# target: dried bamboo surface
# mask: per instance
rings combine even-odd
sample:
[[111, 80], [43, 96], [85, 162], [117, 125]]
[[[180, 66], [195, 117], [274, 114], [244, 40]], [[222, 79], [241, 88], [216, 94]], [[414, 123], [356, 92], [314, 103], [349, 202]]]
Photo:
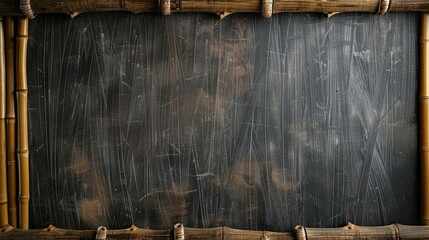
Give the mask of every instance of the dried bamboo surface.
[[421, 71], [420, 88], [420, 130], [421, 172], [421, 216], [422, 224], [429, 225], [429, 126], [429, 57], [429, 14], [425, 12], [422, 16], [421, 29], [421, 52], [420, 67]]
[[18, 111], [18, 146], [17, 150], [19, 165], [19, 197], [20, 201], [19, 214], [20, 228], [24, 229], [28, 229], [29, 225], [29, 199], [30, 195], [29, 170], [28, 134], [28, 102], [27, 95], [28, 91], [27, 84], [27, 71], [26, 67], [27, 57], [28, 27], [28, 19], [24, 18], [20, 18], [18, 22], [17, 39], [17, 63], [16, 67], [17, 71], [17, 82], [16, 86]]
[[4, 19], [0, 18], [0, 226], [8, 224], [8, 207], [7, 184], [7, 168], [6, 145], [6, 70], [5, 55], [4, 32], [4, 27], [3, 20]]
[[12, 17], [5, 17], [5, 38], [6, 60], [6, 111], [6, 125], [7, 147], [7, 172], [8, 196], [9, 218], [9, 225], [17, 228], [17, 186], [16, 153], [16, 139], [15, 94], [15, 59], [14, 54], [15, 50], [14, 37], [14, 22]]
[[[293, 233], [279, 233], [263, 231], [252, 231], [238, 230], [225, 227], [217, 227], [219, 228], [202, 229], [185, 228], [184, 234], [184, 239], [236, 239], [258, 240], [262, 239], [281, 240], [289, 240], [294, 239]], [[5, 226], [0, 232], [0, 239], [66, 239], [76, 239], [91, 240], [95, 239], [97, 231], [84, 231], [60, 229], [53, 226], [40, 230], [25, 230], [15, 229], [9, 226]], [[107, 230], [107, 235], [106, 239], [173, 239], [174, 234], [174, 230], [157, 230], [141, 229], [134, 226], [121, 230]]]
[[[347, 0], [325, 1], [327, 0], [276, 0], [271, 5], [271, 1], [251, 0], [206, 1], [192, 0], [159, 1], [157, 0], [106, 0], [94, 1], [82, 0], [78, 1], [74, 0], [67, 0], [59, 2], [55, 0], [34, 0], [30, 1], [26, 0], [9, 0], [0, 2], [0, 15], [24, 15], [28, 17], [32, 17], [40, 13], [60, 13], [83, 12], [106, 11], [154, 12], [162, 12], [167, 15], [171, 12], [210, 12], [214, 13], [245, 12], [263, 12], [263, 15], [269, 17], [271, 13], [290, 12], [371, 12], [375, 13], [379, 12], [381, 4], [386, 5], [386, 11], [425, 11], [429, 10], [429, 1], [425, 0], [412, 1], [410, 0], [383, 1], [377, 0], [363, 0], [359, 1]], [[170, 11], [162, 7], [161, 5], [166, 6], [170, 6]], [[265, 6], [272, 6], [272, 9], [265, 9]]]
[[326, 239], [341, 239], [345, 240], [350, 239], [350, 240], [355, 239], [429, 239], [429, 226], [409, 226], [397, 224], [393, 225], [384, 226], [376, 227], [369, 227], [357, 226], [353, 224], [349, 223], [347, 226], [339, 228], [329, 228], [325, 229], [321, 228], [306, 228], [299, 226], [296, 229], [296, 239], [300, 240], [309, 239], [307, 240]]
[[[230, 240], [235, 239], [243, 239], [258, 240], [262, 239], [279, 240], [299, 239], [297, 240], [310, 239], [373, 239], [429, 239], [429, 226], [420, 226], [392, 225], [377, 227], [362, 227], [349, 223], [347, 226], [339, 228], [306, 228], [299, 226], [296, 229], [295, 233], [259, 231], [252, 231], [240, 230], [222, 227], [206, 229], [184, 228], [184, 235], [182, 239], [197, 239], [204, 240], [226, 239]], [[76, 239], [96, 239], [97, 230], [69, 230], [57, 228], [52, 225], [44, 229], [34, 230], [26, 230], [16, 229], [10, 226], [4, 226], [0, 233], [0, 239]], [[176, 230], [176, 225], [174, 230], [153, 230], [137, 228], [136, 226], [131, 226], [130, 228], [118, 230], [105, 230], [107, 234], [105, 239], [177, 239]]]

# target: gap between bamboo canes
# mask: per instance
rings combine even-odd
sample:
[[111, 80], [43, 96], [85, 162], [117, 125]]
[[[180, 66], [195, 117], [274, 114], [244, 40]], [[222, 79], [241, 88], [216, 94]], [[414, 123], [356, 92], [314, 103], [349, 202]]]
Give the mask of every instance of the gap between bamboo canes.
[[5, 33], [6, 66], [6, 120], [7, 158], [7, 172], [8, 196], [9, 218], [9, 224], [13, 227], [17, 227], [17, 180], [16, 157], [16, 138], [15, 95], [15, 51], [14, 21], [13, 17], [5, 17], [4, 23]]
[[19, 18], [18, 22], [17, 39], [16, 80], [16, 88], [18, 111], [18, 145], [17, 152], [19, 167], [19, 226], [23, 229], [28, 229], [29, 225], [29, 200], [30, 196], [29, 167], [28, 135], [28, 101], [27, 97], [28, 93], [27, 82], [27, 71], [26, 67], [27, 57], [28, 29], [28, 18]]
[[8, 210], [7, 177], [7, 168], [6, 145], [6, 79], [5, 52], [4, 29], [3, 18], [0, 17], [0, 226], [8, 225]]

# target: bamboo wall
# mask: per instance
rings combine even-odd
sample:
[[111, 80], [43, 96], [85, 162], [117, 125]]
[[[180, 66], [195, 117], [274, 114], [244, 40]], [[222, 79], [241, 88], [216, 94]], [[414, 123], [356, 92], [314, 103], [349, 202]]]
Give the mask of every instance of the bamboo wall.
[[82, 15], [72, 19], [63, 15], [39, 16], [30, 22], [29, 57], [28, 55], [31, 180], [30, 228], [42, 228], [51, 223], [67, 229], [94, 229], [102, 224], [111, 229], [124, 228], [133, 224], [154, 229], [169, 229], [177, 222], [183, 222], [185, 226], [206, 228], [224, 225], [240, 229], [290, 231], [299, 223], [307, 227], [338, 227], [350, 221], [360, 225], [418, 224], [417, 116], [418, 14], [389, 14], [383, 17], [366, 14], [341, 14], [330, 19], [318, 14], [280, 14], [267, 21], [258, 15], [238, 14], [221, 20], [210, 14], [179, 14], [168, 17], [152, 14], [101, 13]]

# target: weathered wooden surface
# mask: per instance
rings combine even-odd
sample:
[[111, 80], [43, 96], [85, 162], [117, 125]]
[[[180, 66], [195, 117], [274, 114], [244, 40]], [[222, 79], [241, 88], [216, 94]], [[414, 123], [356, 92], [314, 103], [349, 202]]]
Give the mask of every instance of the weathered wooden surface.
[[233, 15], [221, 21], [210, 14], [180, 14], [167, 18], [154, 14], [101, 13], [83, 15], [72, 20], [63, 15], [41, 16], [30, 22], [29, 58], [30, 128], [32, 173], [31, 228], [41, 228], [51, 223], [69, 229], [94, 229], [101, 225], [116, 229], [134, 225], [156, 229], [168, 229], [176, 222], [183, 222], [187, 226], [206, 228], [227, 225], [234, 228], [256, 230], [291, 231], [296, 224], [312, 227], [339, 227], [350, 221], [360, 225], [385, 225], [397, 222], [408, 224], [418, 224], [418, 191], [416, 106], [417, 100], [418, 14], [389, 14], [383, 17], [366, 14], [343, 14], [330, 19], [314, 14], [277, 14], [269, 22], [256, 15]]
[[[96, 1], [82, 0], [65, 0], [61, 1], [53, 0], [33, 0], [29, 1], [8, 0], [4, 1], [0, 1], [0, 15], [25, 15], [31, 18], [37, 14], [46, 13], [60, 13], [108, 11], [150, 12], [163, 12], [160, 4], [166, 1], [152, 0], [100, 0]], [[383, 1], [377, 0], [281, 0], [276, 0], [272, 5], [272, 13], [289, 12], [364, 12], [379, 13], [382, 4], [386, 4], [386, 10], [393, 11], [429, 11], [429, 0], [423, 0], [414, 1], [410, 0], [394, 0], [390, 1], [386, 0]], [[168, 12], [202, 12], [217, 13], [258, 12], [262, 12], [262, 0], [219, 0], [211, 1], [189, 0], [174, 0], [170, 2], [170, 8]], [[26, 4], [20, 3], [25, 2]]]

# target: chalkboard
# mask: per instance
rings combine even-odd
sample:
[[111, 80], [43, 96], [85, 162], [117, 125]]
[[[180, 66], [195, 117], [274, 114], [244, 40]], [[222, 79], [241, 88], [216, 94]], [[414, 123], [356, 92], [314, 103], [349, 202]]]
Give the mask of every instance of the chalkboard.
[[234, 14], [221, 20], [214, 14], [177, 14], [167, 17], [156, 14], [109, 13], [82, 14], [73, 19], [63, 15], [41, 15], [30, 22], [29, 50], [28, 55], [31, 181], [31, 228], [39, 228], [54, 224], [59, 227], [77, 229], [93, 229], [103, 224], [109, 228], [123, 228], [132, 225], [157, 229], [171, 228], [178, 221], [189, 227], [212, 227], [224, 225], [240, 229], [290, 231], [298, 224], [310, 227], [336, 227], [351, 222], [361, 225], [381, 225], [393, 223], [417, 224], [419, 208], [417, 136], [418, 36], [418, 13], [390, 13], [385, 16], [366, 14], [340, 14], [328, 19], [322, 14], [278, 14], [268, 21], [257, 14]]

